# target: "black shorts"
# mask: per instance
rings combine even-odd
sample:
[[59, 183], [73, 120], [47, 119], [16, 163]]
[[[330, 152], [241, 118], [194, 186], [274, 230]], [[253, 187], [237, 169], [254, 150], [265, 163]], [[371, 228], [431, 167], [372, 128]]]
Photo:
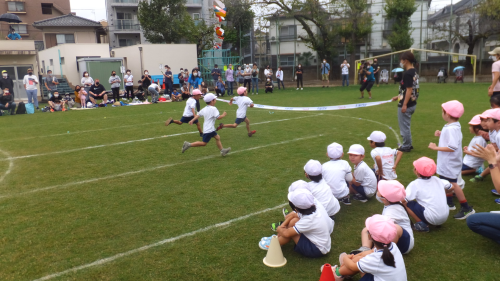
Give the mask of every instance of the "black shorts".
[[[185, 123], [189, 123], [193, 118], [194, 120], [194, 116], [189, 117], [185, 117], [183, 116], [180, 120], [180, 122]], [[192, 123], [196, 124], [198, 123], [198, 120], [197, 119], [196, 121]]]
[[104, 94], [100, 96], [90, 96], [93, 98], [97, 100], [99, 100], [103, 99], [105, 94]]
[[375, 82], [376, 81], [367, 81], [363, 83], [360, 88], [360, 91], [364, 91], [366, 89], [369, 93], [371, 90], [371, 89], [373, 86]]
[[203, 134], [202, 141], [206, 143], [208, 143], [210, 140], [212, 138], [216, 136], [217, 136], [217, 135], [216, 131], [213, 131], [213, 132], [205, 134]]

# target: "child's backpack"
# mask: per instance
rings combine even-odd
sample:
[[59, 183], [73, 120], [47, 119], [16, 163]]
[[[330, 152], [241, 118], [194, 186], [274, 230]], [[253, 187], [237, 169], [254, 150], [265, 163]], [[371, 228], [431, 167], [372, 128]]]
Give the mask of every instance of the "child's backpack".
[[26, 107], [24, 103], [25, 102], [19, 102], [17, 109], [16, 114], [26, 114]]
[[26, 104], [25, 105], [25, 109], [27, 114], [34, 114], [35, 110], [34, 108], [34, 104], [32, 103], [28, 103]]

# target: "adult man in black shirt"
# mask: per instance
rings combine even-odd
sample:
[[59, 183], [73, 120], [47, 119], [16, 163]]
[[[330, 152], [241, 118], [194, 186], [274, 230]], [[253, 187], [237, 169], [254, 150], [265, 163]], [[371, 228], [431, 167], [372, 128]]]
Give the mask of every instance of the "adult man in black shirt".
[[9, 76], [6, 70], [3, 70], [2, 72], [2, 76], [0, 79], [0, 88], [3, 89], [8, 88], [11, 96], [14, 97], [13, 85], [14, 85], [13, 81]]
[[89, 92], [89, 97], [91, 101], [94, 105], [96, 104], [96, 100], [100, 100], [102, 99], [104, 104], [106, 104], [108, 99], [105, 88], [104, 87], [100, 82], [99, 79], [96, 79], [94, 84], [90, 87]]
[[373, 67], [374, 71], [375, 81], [377, 85], [377, 87], [379, 87], [380, 71], [380, 67], [378, 63], [378, 60], [375, 58], [372, 65], [371, 66]]
[[62, 97], [56, 89], [53, 93], [52, 97], [49, 99], [48, 103], [50, 106], [50, 110], [51, 112], [58, 111], [66, 111], [66, 110], [64, 106], [66, 102]]
[[409, 152], [413, 149], [411, 131], [411, 120], [412, 116], [415, 111], [418, 97], [419, 97], [419, 77], [413, 65], [416, 61], [411, 51], [409, 51], [402, 54], [400, 58], [401, 65], [405, 70], [402, 81], [400, 82], [399, 95], [391, 99], [394, 101], [398, 100], [398, 121], [400, 129], [400, 133], [403, 138], [403, 144], [397, 149], [403, 152]]
[[[14, 101], [13, 97], [10, 93], [10, 90], [7, 88], [3, 88], [3, 92], [0, 96], [0, 109], [3, 110], [10, 110], [10, 115], [14, 115], [15, 114], [16, 104]], [[0, 116], [2, 115], [0, 111]]]
[[165, 87], [165, 93], [168, 93], [171, 97], [173, 90], [173, 74], [169, 66], [167, 64], [165, 67], [164, 79]]
[[145, 70], [144, 73], [144, 75], [142, 75], [140, 82], [141, 83], [144, 90], [147, 91], [147, 90], [152, 83], [152, 78], [149, 74], [148, 70]]

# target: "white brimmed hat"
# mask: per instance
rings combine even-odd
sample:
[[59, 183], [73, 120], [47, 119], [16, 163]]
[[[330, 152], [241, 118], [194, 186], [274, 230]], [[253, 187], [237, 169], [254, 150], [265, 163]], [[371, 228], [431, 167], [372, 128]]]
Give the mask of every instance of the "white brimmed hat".
[[308, 187], [307, 182], [306, 182], [303, 180], [298, 180], [294, 182], [289, 186], [288, 192], [290, 193], [300, 189], [308, 189]]
[[358, 144], [353, 144], [355, 145], [351, 145], [349, 149], [348, 154], [363, 155], [365, 154], [365, 150], [364, 147]]
[[341, 157], [342, 157], [343, 151], [343, 146], [338, 143], [334, 142], [327, 147], [327, 152], [328, 156], [332, 159], [337, 159]]
[[214, 94], [210, 93], [209, 93], [205, 95], [203, 99], [204, 99], [204, 101], [208, 103], [217, 98], [216, 97]]
[[379, 131], [373, 131], [367, 139], [377, 143], [385, 142], [386, 138], [386, 136], [383, 132]]
[[288, 200], [296, 207], [300, 209], [307, 209], [313, 206], [314, 204], [314, 197], [310, 191], [306, 189], [300, 189], [295, 191], [288, 194]]
[[320, 162], [316, 160], [309, 160], [304, 167], [304, 171], [309, 175], [312, 176], [317, 176], [322, 174], [322, 166]]
[[493, 55], [500, 55], [500, 47], [496, 47], [493, 51], [488, 52], [488, 54]]

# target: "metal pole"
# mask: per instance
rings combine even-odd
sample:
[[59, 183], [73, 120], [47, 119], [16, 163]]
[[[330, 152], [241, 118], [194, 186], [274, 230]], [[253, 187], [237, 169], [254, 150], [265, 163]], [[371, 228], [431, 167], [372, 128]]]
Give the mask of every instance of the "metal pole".
[[[294, 60], [293, 65], [292, 80], [294, 80], [295, 74], [296, 57], [296, 52], [297, 36], [297, 32], [296, 21], [294, 17], [294, 26], [295, 30], [294, 43]], [[279, 84], [279, 81], [278, 82]]]
[[276, 59], [277, 57], [276, 64], [277, 62], [276, 70], [279, 65], [279, 35], [278, 31], [279, 25], [279, 14], [277, 15], [276, 30], [276, 37], [277, 41], [276, 42], [277, 51], [277, 55]]
[[61, 61], [61, 53], [59, 48], [58, 50], [59, 62], [60, 68], [61, 78], [63, 78], [63, 73]]
[[[451, 1], [450, 10], [451, 8], [450, 12], [449, 29], [449, 51], [451, 54], [452, 50], [452, 38], [451, 33], [452, 25], [452, 21], [453, 5], [452, 0], [449, 1]], [[448, 55], [448, 73], [450, 73], [450, 65], [451, 59], [450, 55]]]
[[481, 38], [480, 51], [479, 55], [480, 57], [479, 56], [480, 61], [479, 68], [479, 74], [482, 74], [482, 68], [483, 52], [483, 38]]
[[239, 50], [240, 56], [239, 54], [240, 58], [239, 63], [241, 66], [242, 58], [241, 60], [242, 55], [241, 50], [242, 47], [240, 46], [242, 45], [241, 40], [241, 23], [239, 26]]
[[[420, 42], [419, 46], [421, 50], [422, 48], [422, 39], [423, 19], [423, 0], [421, 3], [421, 14], [420, 31]], [[420, 52], [419, 65], [419, 72], [418, 70], [419, 76], [421, 73], [422, 55], [423, 55], [422, 52]]]

